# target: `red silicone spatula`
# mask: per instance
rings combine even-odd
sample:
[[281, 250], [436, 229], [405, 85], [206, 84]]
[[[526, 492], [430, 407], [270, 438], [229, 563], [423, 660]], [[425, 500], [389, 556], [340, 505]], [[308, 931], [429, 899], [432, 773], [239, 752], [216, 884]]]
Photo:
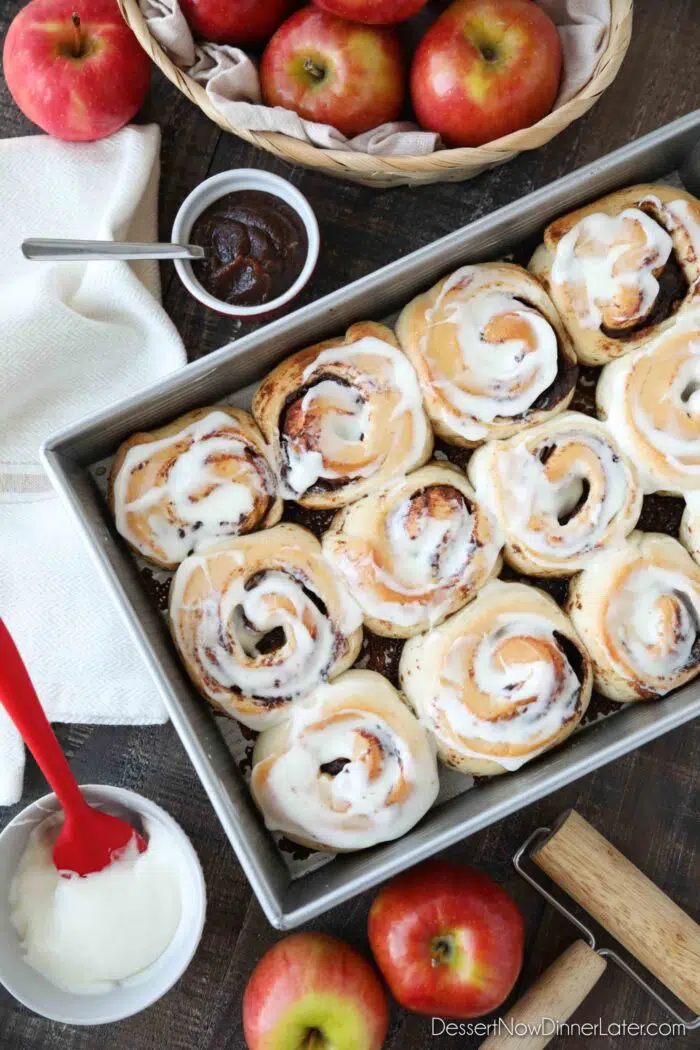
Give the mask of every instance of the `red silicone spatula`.
[[54, 848], [53, 859], [57, 870], [76, 873], [83, 876], [102, 870], [111, 863], [114, 853], [124, 848], [135, 835], [140, 852], [146, 849], [145, 841], [128, 822], [91, 807], [83, 797], [38, 698], [22, 659], [4, 622], [0, 618], [0, 701], [7, 711], [62, 805], [65, 820]]

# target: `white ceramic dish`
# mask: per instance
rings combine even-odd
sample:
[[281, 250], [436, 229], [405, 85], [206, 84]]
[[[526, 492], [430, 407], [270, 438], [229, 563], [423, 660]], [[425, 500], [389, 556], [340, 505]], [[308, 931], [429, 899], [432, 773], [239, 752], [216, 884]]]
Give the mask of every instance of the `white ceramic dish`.
[[253, 169], [232, 169], [205, 180], [184, 200], [175, 218], [171, 240], [176, 243], [188, 243], [193, 224], [206, 208], [227, 193], [245, 190], [257, 190], [275, 195], [292, 207], [303, 221], [307, 234], [308, 244], [306, 261], [297, 279], [285, 293], [263, 304], [246, 306], [227, 303], [211, 295], [197, 279], [190, 260], [175, 260], [175, 269], [189, 292], [206, 306], [220, 313], [237, 317], [252, 317], [271, 313], [295, 298], [308, 282], [315, 268], [319, 256], [320, 238], [316, 217], [306, 198], [286, 179], [265, 171]]
[[29, 836], [34, 827], [60, 808], [55, 794], [47, 795], [30, 805], [11, 821], [0, 835], [0, 981], [17, 1000], [36, 1013], [53, 1020], [76, 1025], [96, 1025], [114, 1022], [139, 1013], [162, 997], [185, 972], [197, 949], [203, 929], [206, 907], [206, 889], [199, 860], [188, 838], [174, 819], [153, 802], [131, 791], [105, 785], [85, 785], [81, 789], [88, 801], [127, 819], [135, 817], [164, 825], [180, 849], [182, 914], [175, 936], [166, 951], [148, 968], [107, 992], [93, 995], [72, 994], [58, 988], [25, 963], [18, 936], [10, 920], [9, 893], [10, 885]]

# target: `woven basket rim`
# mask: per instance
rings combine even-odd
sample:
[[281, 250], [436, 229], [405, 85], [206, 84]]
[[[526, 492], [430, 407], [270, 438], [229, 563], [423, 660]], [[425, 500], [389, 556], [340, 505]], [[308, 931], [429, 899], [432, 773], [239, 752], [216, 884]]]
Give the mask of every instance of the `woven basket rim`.
[[164, 49], [151, 34], [137, 0], [117, 0], [121, 11], [142, 46], [168, 79], [221, 128], [253, 144], [279, 155], [285, 160], [321, 169], [336, 168], [339, 174], [345, 171], [363, 175], [438, 171], [445, 168], [483, 169], [510, 159], [515, 153], [544, 145], [590, 108], [615, 78], [626, 54], [631, 37], [634, 0], [611, 0], [611, 25], [607, 45], [591, 78], [576, 95], [529, 127], [508, 134], [478, 147], [445, 148], [425, 155], [408, 154], [394, 156], [323, 148], [280, 132], [253, 131], [233, 126], [215, 110], [204, 88], [175, 64]]

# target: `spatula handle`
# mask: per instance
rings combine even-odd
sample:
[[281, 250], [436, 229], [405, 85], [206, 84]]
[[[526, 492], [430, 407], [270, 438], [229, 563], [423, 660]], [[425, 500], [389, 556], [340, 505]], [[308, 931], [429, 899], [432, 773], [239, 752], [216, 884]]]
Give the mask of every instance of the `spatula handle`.
[[86, 805], [40, 702], [20, 654], [4, 622], [0, 618], [0, 702], [5, 708], [65, 810], [73, 810]]
[[575, 811], [570, 811], [560, 818], [549, 837], [532, 852], [532, 860], [696, 1014], [700, 1013], [700, 926]]
[[551, 965], [501, 1020], [500, 1031], [494, 1032], [481, 1046], [481, 1050], [543, 1050], [555, 1035], [557, 1024], [568, 1020], [585, 999], [605, 970], [607, 962], [580, 939]]

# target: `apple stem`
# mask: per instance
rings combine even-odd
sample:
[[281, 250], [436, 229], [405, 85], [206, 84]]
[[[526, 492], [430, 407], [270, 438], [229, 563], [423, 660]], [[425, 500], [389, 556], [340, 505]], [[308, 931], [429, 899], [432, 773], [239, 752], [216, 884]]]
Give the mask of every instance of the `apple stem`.
[[312, 1029], [309, 1033], [304, 1049], [305, 1050], [323, 1050], [325, 1042], [320, 1032], [316, 1029]]
[[81, 26], [81, 20], [79, 15], [74, 12], [71, 17], [73, 27], [74, 35], [72, 52], [74, 57], [79, 58], [82, 53], [82, 43], [83, 45]]
[[314, 80], [320, 82], [324, 79], [326, 74], [323, 68], [311, 58], [305, 58], [303, 65], [304, 71], [308, 73]]
[[451, 937], [447, 936], [439, 936], [434, 939], [431, 946], [432, 962], [433, 967], [437, 967], [443, 964], [447, 964], [451, 962], [454, 956], [454, 945]]

